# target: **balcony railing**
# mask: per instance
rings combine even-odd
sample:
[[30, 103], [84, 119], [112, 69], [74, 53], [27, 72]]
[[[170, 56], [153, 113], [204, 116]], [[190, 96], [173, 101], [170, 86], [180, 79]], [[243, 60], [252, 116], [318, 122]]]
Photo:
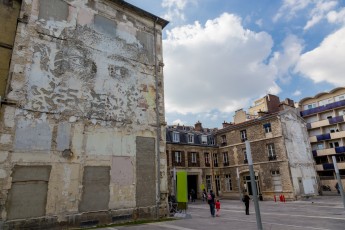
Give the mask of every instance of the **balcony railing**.
[[344, 120], [343, 116], [338, 116], [336, 117], [330, 118], [328, 119], [330, 124], [334, 124], [339, 123], [344, 121]]
[[246, 159], [244, 159], [244, 164], [247, 164], [248, 162], [248, 160]]
[[321, 134], [316, 136], [318, 142], [319, 141], [323, 140], [327, 140], [331, 139], [331, 137], [330, 133], [325, 133], [327, 134]]
[[329, 110], [344, 106], [345, 106], [345, 100], [343, 100], [341, 101], [335, 102], [325, 105], [310, 109], [302, 111], [300, 113], [302, 117], [313, 114], [318, 113]]
[[322, 166], [323, 164], [323, 169], [326, 170], [334, 170], [334, 166], [333, 163], [323, 163]]
[[226, 140], [225, 142], [224, 140], [222, 143], [221, 141], [221, 146], [226, 146], [227, 144]]
[[223, 165], [225, 166], [229, 166], [229, 162], [224, 162]]

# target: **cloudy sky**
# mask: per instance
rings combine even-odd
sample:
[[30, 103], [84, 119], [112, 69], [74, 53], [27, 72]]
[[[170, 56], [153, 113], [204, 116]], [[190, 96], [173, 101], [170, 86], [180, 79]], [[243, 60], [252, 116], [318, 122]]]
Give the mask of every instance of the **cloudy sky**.
[[312, 96], [322, 91], [328, 91], [338, 86], [345, 86], [345, 0], [229, 0], [128, 0], [126, 1], [171, 22], [164, 30], [163, 43], [164, 64], [166, 120], [168, 124], [176, 124], [193, 125], [198, 121], [202, 122], [203, 126], [209, 128], [220, 127], [223, 121], [229, 122], [233, 120], [234, 111], [241, 108], [246, 109], [257, 99], [269, 93], [278, 95], [281, 100], [288, 98], [298, 101], [307, 96]]

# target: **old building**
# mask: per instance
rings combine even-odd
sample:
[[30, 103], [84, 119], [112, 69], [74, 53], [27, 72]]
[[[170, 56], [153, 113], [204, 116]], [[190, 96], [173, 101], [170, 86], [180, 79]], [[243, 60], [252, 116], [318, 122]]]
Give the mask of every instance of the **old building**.
[[260, 113], [258, 118], [240, 123], [223, 124], [223, 129], [218, 130], [216, 134], [220, 155], [229, 155], [229, 165], [224, 168], [219, 176], [224, 183], [221, 192], [224, 197], [238, 197], [239, 192], [247, 192], [252, 195], [252, 190], [250, 180], [249, 169], [247, 165], [246, 150], [244, 141], [249, 140], [251, 147], [256, 182], [258, 191], [264, 199], [273, 199], [275, 195], [283, 194], [288, 199], [297, 199], [302, 196], [307, 195], [316, 195], [318, 191], [315, 169], [307, 134], [305, 122], [299, 115], [296, 109], [291, 106], [291, 100], [287, 103], [280, 104], [281, 111], [270, 113]]
[[[227, 198], [238, 198], [244, 192], [252, 193], [244, 141], [248, 140], [251, 144], [257, 188], [263, 199], [274, 199], [274, 195], [282, 194], [288, 199], [297, 199], [302, 196], [318, 194], [318, 187], [314, 163], [308, 138], [305, 121], [300, 117], [298, 112], [293, 106], [293, 101], [288, 99], [282, 103], [276, 104], [277, 108], [272, 108], [274, 112], [262, 110], [257, 113], [257, 118], [248, 120], [243, 110], [238, 110], [234, 117], [235, 123], [223, 123], [223, 128], [212, 132], [208, 134], [204, 129], [197, 131], [198, 124], [194, 129], [179, 126], [167, 128], [167, 148], [168, 172], [174, 167], [178, 170], [186, 170], [189, 176], [188, 181], [189, 189], [194, 188], [201, 194], [201, 188], [206, 187], [207, 190], [213, 189], [217, 195]], [[198, 136], [197, 141], [204, 135], [205, 142], [192, 142], [191, 136]], [[215, 137], [216, 142], [206, 142], [207, 134]]]
[[93, 1], [73, 0], [0, 1], [1, 32], [0, 37], [1, 66], [0, 155], [0, 229], [11, 229], [20, 226], [49, 229], [57, 226], [99, 224], [142, 218], [154, 218], [167, 214], [167, 188], [165, 142], [165, 126], [163, 85], [162, 30], [168, 22], [121, 0], [97, 0]]
[[219, 166], [217, 162], [211, 162], [211, 158], [217, 160], [218, 149], [216, 146], [214, 132], [215, 134], [216, 129], [211, 129], [203, 128], [201, 122], [196, 122], [195, 127], [189, 126], [182, 126], [178, 125], [172, 126], [167, 126], [166, 135], [166, 142], [167, 140], [166, 148], [169, 184], [170, 194], [174, 193], [173, 189], [174, 187], [172, 183], [173, 173], [173, 168], [177, 171], [187, 171], [188, 191], [194, 190], [200, 199], [203, 187], [211, 189], [211, 178], [205, 175], [212, 175], [212, 171], [217, 171]]
[[336, 156], [337, 163], [343, 184], [345, 186], [345, 181], [343, 177], [345, 176], [345, 124], [344, 120], [345, 110], [345, 87], [339, 87], [327, 92], [319, 93], [312, 97], [307, 97], [300, 100], [299, 105], [301, 111], [301, 115], [306, 121], [313, 154], [316, 164], [316, 168], [322, 188], [327, 191], [328, 190], [336, 191], [335, 186], [337, 182], [336, 180], [332, 156]]

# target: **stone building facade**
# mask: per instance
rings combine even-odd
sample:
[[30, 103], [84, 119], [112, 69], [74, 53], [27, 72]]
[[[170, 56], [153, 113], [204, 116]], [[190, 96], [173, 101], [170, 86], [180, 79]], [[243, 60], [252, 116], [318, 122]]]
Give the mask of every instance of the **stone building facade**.
[[[180, 171], [187, 171], [188, 192], [192, 189], [197, 192], [197, 197], [201, 197], [203, 187], [211, 189], [214, 186], [209, 183], [206, 183], [206, 175], [212, 175], [212, 171], [217, 171], [217, 164], [213, 164], [211, 155], [218, 154], [218, 149], [215, 140], [215, 133], [216, 129], [211, 129], [203, 128], [201, 123], [199, 121], [194, 127], [190, 126], [182, 126], [178, 125], [174, 126], [168, 126], [166, 132], [166, 156], [168, 169], [169, 193], [174, 195], [173, 174], [173, 170]], [[208, 182], [212, 182], [209, 179]]]
[[[314, 163], [306, 129], [306, 123], [299, 115], [298, 110], [292, 107], [293, 103], [289, 99], [286, 102], [279, 105], [278, 112], [259, 113], [257, 118], [237, 123], [223, 123], [223, 128], [209, 133], [196, 131], [197, 136], [210, 135], [216, 140], [211, 143], [188, 143], [188, 135], [194, 134], [185, 127], [168, 127], [167, 132], [167, 147], [168, 173], [173, 169], [187, 171], [188, 177], [188, 189], [194, 188], [200, 196], [203, 186], [208, 190], [213, 189], [217, 195], [226, 198], [237, 199], [245, 192], [252, 193], [244, 140], [248, 140], [251, 146], [256, 182], [259, 193], [264, 200], [273, 200], [275, 195], [283, 194], [286, 199], [294, 200], [303, 196], [318, 195], [318, 186]], [[196, 153], [196, 164], [190, 164], [190, 158]], [[182, 152], [181, 163], [177, 162], [180, 158], [175, 156]], [[178, 139], [173, 138], [174, 133], [183, 136]], [[239, 116], [243, 117], [244, 110], [238, 110]]]
[[75, 0], [16, 0], [0, 2], [1, 19], [6, 18], [2, 13], [17, 10], [19, 18], [15, 20], [12, 29], [15, 33], [6, 79], [2, 77], [1, 83], [6, 83], [7, 87], [1, 87], [2, 95], [0, 117], [0, 229], [12, 229], [21, 226], [45, 229], [70, 225], [81, 226], [124, 221], [141, 218], [155, 218], [167, 215], [167, 186], [165, 144], [165, 124], [163, 82], [162, 31], [168, 22], [121, 0], [97, 0], [93, 1]]
[[345, 115], [345, 87], [339, 87], [327, 92], [323, 92], [311, 97], [303, 98], [299, 103], [299, 107], [301, 111], [301, 116], [306, 120], [307, 124], [308, 132], [313, 154], [316, 164], [317, 173], [320, 180], [321, 188], [325, 191], [331, 190], [335, 192], [336, 190], [335, 186], [337, 182], [333, 163], [332, 156], [335, 156], [343, 184], [345, 187]]

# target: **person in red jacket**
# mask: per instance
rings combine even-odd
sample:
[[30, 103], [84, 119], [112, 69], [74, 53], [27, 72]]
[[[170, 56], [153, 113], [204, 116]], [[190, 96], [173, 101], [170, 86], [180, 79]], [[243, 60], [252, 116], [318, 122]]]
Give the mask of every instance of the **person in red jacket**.
[[218, 199], [215, 204], [216, 212], [216, 216], [219, 217], [220, 215], [220, 202]]

